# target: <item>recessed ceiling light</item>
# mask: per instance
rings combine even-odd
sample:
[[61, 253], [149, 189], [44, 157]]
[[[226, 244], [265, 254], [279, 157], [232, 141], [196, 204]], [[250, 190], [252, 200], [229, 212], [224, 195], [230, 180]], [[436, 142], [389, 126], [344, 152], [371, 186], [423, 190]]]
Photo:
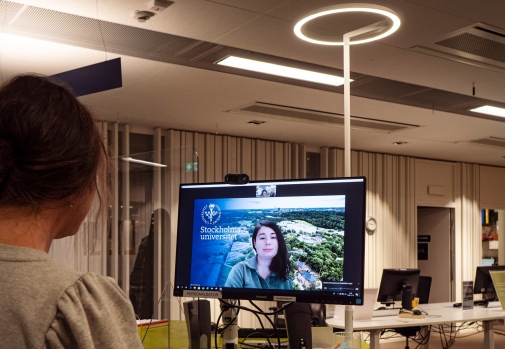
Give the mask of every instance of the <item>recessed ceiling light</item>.
[[344, 79], [338, 76], [296, 68], [244, 58], [233, 56], [229, 56], [224, 59], [216, 63], [220, 65], [268, 74], [278, 76], [319, 83], [328, 85], [339, 86], [344, 84]]
[[395, 145], [403, 145], [408, 143], [409, 142], [401, 141], [396, 141], [392, 143]]
[[252, 120], [247, 123], [251, 124], [258, 125], [266, 123], [264, 122], [266, 121]]
[[496, 116], [501, 117], [505, 117], [505, 109], [491, 106], [487, 105], [476, 108], [470, 110], [470, 111], [484, 114]]
[[355, 41], [350, 41], [350, 44], [361, 44], [381, 39], [394, 33], [400, 26], [401, 22], [397, 14], [385, 7], [372, 4], [341, 4], [322, 8], [317, 11], [317, 12], [306, 17], [299, 21], [294, 27], [294, 31], [297, 36], [303, 40], [316, 44], [324, 45], [343, 46], [343, 40], [335, 41], [324, 40], [312, 38], [305, 34], [302, 29], [305, 24], [317, 18], [333, 14], [355, 12], [363, 12], [379, 14], [387, 18], [385, 22], [389, 19], [389, 24], [382, 25], [372, 32], [365, 38], [359, 39]]

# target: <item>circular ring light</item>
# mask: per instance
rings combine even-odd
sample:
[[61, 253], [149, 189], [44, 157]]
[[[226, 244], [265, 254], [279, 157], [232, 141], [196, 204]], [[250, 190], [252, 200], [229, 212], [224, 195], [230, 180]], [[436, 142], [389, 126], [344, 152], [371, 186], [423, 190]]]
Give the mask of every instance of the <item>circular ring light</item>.
[[315, 13], [304, 18], [297, 23], [294, 28], [294, 31], [297, 36], [303, 40], [316, 44], [325, 45], [342, 46], [344, 41], [324, 41], [311, 38], [302, 33], [303, 26], [312, 20], [321, 17], [334, 14], [353, 12], [363, 12], [379, 14], [384, 16], [391, 20], [392, 23], [388, 29], [373, 36], [364, 39], [353, 41], [349, 43], [353, 45], [365, 43], [381, 39], [394, 33], [400, 26], [400, 20], [397, 14], [388, 8], [372, 4], [343, 4], [339, 5], [322, 8]]

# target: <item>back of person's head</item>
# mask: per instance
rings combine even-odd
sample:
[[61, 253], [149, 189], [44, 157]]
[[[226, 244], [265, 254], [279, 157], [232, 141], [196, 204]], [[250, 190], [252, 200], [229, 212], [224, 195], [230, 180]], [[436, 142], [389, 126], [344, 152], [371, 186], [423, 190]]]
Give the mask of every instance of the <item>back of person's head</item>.
[[101, 136], [89, 110], [75, 98], [73, 94], [64, 86], [46, 77], [35, 75], [20, 75], [10, 80], [0, 88], [0, 206], [24, 206], [39, 208], [45, 205], [69, 200], [96, 187], [97, 174], [102, 170], [107, 168], [107, 155]]

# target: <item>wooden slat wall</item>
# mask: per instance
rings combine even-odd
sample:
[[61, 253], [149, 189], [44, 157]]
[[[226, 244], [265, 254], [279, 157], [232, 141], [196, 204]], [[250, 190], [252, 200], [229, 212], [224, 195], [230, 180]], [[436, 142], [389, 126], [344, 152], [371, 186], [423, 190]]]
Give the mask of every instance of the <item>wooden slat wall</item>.
[[480, 212], [481, 209], [479, 200], [480, 194], [480, 186], [476, 184], [480, 182], [479, 169], [479, 165], [469, 164], [461, 164], [461, 182], [460, 209], [456, 210], [455, 267], [456, 278], [455, 289], [456, 295], [462, 295], [462, 281], [470, 281], [474, 280], [476, 266], [481, 265], [482, 251], [482, 242], [481, 238], [482, 226]]
[[[167, 283], [164, 279], [169, 264], [165, 251], [169, 251], [170, 247], [170, 239], [165, 236], [166, 232], [165, 225], [170, 223], [163, 221], [163, 215], [159, 214], [164, 208], [165, 197], [163, 172], [161, 168], [153, 168], [153, 174], [152, 197], [152, 210], [142, 210], [146, 215], [154, 211], [154, 227], [153, 231], [154, 235], [154, 260], [153, 264], [161, 267], [154, 268], [153, 275], [153, 299], [168, 299], [163, 294], [164, 290], [170, 290], [166, 287]], [[164, 159], [162, 139], [162, 131], [159, 127], [154, 130], [154, 148], [153, 161], [160, 163], [165, 163]], [[168, 311], [170, 304], [167, 300], [153, 305], [153, 317], [158, 318], [163, 318], [168, 316]], [[142, 221], [150, 224], [151, 218], [149, 214], [149, 217], [144, 217]], [[150, 229], [144, 229], [147, 235]]]
[[[164, 297], [169, 304], [164, 306], [170, 319], [184, 319], [181, 303], [187, 299], [176, 299], [171, 296], [174, 271], [178, 205], [178, 188], [181, 183], [210, 182], [222, 182], [226, 173], [247, 173], [252, 180], [304, 178], [306, 171], [306, 146], [302, 145], [193, 132], [156, 129], [156, 151], [162, 152], [161, 158], [170, 166], [156, 186], [163, 191], [162, 197], [157, 197], [155, 206], [165, 208], [169, 217], [163, 245], [169, 258], [157, 258], [163, 265], [158, 267], [165, 271], [157, 287], [159, 292], [162, 285], [167, 285]], [[403, 267], [415, 267], [417, 263], [415, 179], [415, 158], [358, 151], [351, 151], [351, 175], [367, 177], [367, 215], [375, 217], [379, 226], [375, 232], [366, 236], [365, 287], [379, 287], [382, 268]], [[480, 232], [479, 179], [480, 165], [462, 164], [458, 169], [458, 184], [460, 188], [460, 203], [456, 208], [456, 286], [463, 280], [472, 280], [475, 267], [481, 256]], [[50, 254], [56, 259], [83, 271], [87, 271], [90, 265], [98, 272], [106, 270], [105, 264], [109, 264], [109, 274], [118, 279], [118, 232], [117, 219], [112, 220], [112, 256], [106, 256], [107, 249], [102, 235], [102, 246], [98, 263], [85, 247], [89, 245], [89, 236], [95, 234], [91, 225], [83, 225], [82, 231], [86, 236], [78, 236], [55, 242]], [[320, 149], [321, 161], [321, 177], [344, 177], [344, 150], [324, 147]], [[259, 323], [254, 316], [241, 312], [240, 325], [246, 327], [258, 327]], [[110, 124], [113, 151], [117, 152], [119, 124]], [[113, 190], [112, 216], [118, 217], [117, 185]], [[195, 172], [187, 172], [184, 165], [188, 162], [198, 162], [199, 170]], [[220, 309], [217, 301], [212, 304], [213, 319], [217, 318]], [[264, 310], [274, 304], [258, 302]], [[118, 177], [116, 160], [114, 176]], [[103, 129], [108, 129], [105, 123]]]
[[113, 188], [112, 186], [111, 229], [111, 254], [108, 263], [108, 275], [117, 280], [119, 279], [118, 253], [119, 247], [119, 186], [118, 182], [119, 174], [119, 163], [118, 159], [119, 153], [119, 125], [115, 122], [111, 127], [111, 148], [112, 164], [113, 168], [112, 175]]
[[[103, 210], [101, 218], [107, 217], [107, 205], [105, 202], [101, 208], [97, 197], [95, 198], [90, 213], [85, 219], [76, 235], [63, 239], [55, 240], [51, 246], [49, 254], [55, 260], [69, 268], [83, 272], [95, 272], [103, 275], [107, 275], [107, 219], [102, 219], [98, 222], [96, 222], [97, 213], [99, 209]], [[107, 140], [107, 123], [98, 121], [97, 125], [105, 140]]]
[[[351, 164], [353, 176], [367, 176], [368, 182], [367, 215], [376, 217], [378, 224], [377, 231], [372, 235], [367, 235], [366, 248], [365, 281], [366, 287], [379, 287], [382, 268], [403, 267], [415, 267], [417, 263], [417, 240], [416, 242], [413, 160], [406, 157], [353, 151]], [[199, 174], [201, 180], [208, 182], [221, 181], [225, 173], [248, 173], [252, 180], [291, 178], [303, 178], [305, 173], [305, 147], [301, 145], [294, 145], [257, 140], [243, 139], [227, 136], [203, 135], [203, 141], [193, 143], [187, 132], [169, 131], [171, 140], [169, 145], [172, 149], [180, 145], [195, 145], [195, 150], [199, 155], [199, 166], [206, 172]], [[344, 175], [344, 153], [342, 149], [321, 148], [321, 169], [323, 177], [339, 177]], [[257, 320], [251, 315], [242, 313], [240, 321], [242, 326], [258, 327]], [[172, 300], [172, 309], [179, 309], [171, 313], [172, 318], [183, 318], [179, 300]], [[216, 301], [212, 306], [213, 318], [219, 313], [219, 305]], [[201, 135], [195, 132], [192, 139], [202, 139]], [[292, 166], [294, 159], [298, 160], [298, 168]], [[223, 154], [222, 160], [218, 160], [217, 154]], [[185, 143], [178, 143], [182, 136]], [[262, 306], [266, 308], [272, 304], [268, 303]], [[174, 223], [172, 234], [176, 232]], [[176, 252], [172, 249], [172, 256]]]
[[[178, 206], [177, 189], [180, 183], [209, 182], [222, 182], [226, 173], [247, 173], [252, 180], [269, 179], [287, 179], [292, 178], [292, 158], [291, 153], [292, 145], [287, 143], [264, 141], [227, 136], [196, 133], [170, 130], [166, 132], [166, 148], [174, 153], [176, 149], [182, 149], [181, 153], [185, 154], [181, 160], [182, 165], [190, 156], [197, 155], [200, 169], [195, 175], [183, 172], [185, 166], [181, 166], [181, 172], [171, 171], [172, 177], [169, 179], [172, 187], [168, 210], [171, 217], [171, 241], [176, 241], [176, 232], [177, 228], [176, 221]], [[183, 319], [183, 312], [181, 303], [190, 299], [176, 299], [170, 295], [171, 299], [170, 306], [170, 319]], [[246, 312], [241, 312], [239, 321], [242, 326], [249, 327], [260, 327], [259, 323], [255, 316]], [[172, 244], [170, 252], [171, 270], [170, 278], [172, 281], [175, 265], [175, 244]], [[212, 301], [212, 318], [216, 320], [220, 310], [218, 301]], [[275, 304], [271, 302], [257, 302], [265, 310]], [[178, 159], [172, 158], [170, 164], [176, 164]]]
[[[415, 212], [413, 164], [413, 160], [406, 157], [374, 153], [351, 151], [351, 176], [365, 176], [367, 180], [367, 215], [376, 218], [378, 226], [374, 234], [366, 234], [365, 287], [379, 287], [383, 267], [384, 268], [405, 267], [416, 267], [417, 263], [417, 247], [417, 241], [415, 225]], [[339, 177], [344, 176], [344, 151], [340, 149], [321, 148], [321, 175], [328, 177]]]

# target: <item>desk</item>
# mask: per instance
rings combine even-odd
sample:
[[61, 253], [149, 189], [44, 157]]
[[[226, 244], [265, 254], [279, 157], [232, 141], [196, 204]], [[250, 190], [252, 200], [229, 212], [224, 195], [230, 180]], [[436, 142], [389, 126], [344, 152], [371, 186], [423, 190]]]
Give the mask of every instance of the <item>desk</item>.
[[[138, 321], [137, 322], [139, 336], [143, 342], [144, 349], [165, 349], [170, 348], [169, 343], [169, 338], [173, 341], [172, 337], [174, 337], [179, 333], [186, 334], [185, 321], [180, 321], [156, 320], [152, 321], [148, 320]], [[186, 339], [181, 345], [182, 348], [187, 349], [188, 347], [187, 334]], [[174, 348], [178, 348], [175, 345]], [[184, 329], [185, 332], [181, 331]]]
[[[416, 326], [425, 326], [476, 321], [482, 321], [484, 329], [484, 349], [494, 349], [494, 341], [493, 320], [505, 319], [505, 312], [500, 308], [493, 308], [475, 307], [469, 310], [462, 310], [462, 308], [455, 308], [452, 303], [441, 303], [425, 304], [419, 307], [429, 314], [423, 319], [401, 318], [397, 316], [393, 316], [375, 317], [370, 320], [353, 320], [353, 327], [354, 331], [370, 332], [370, 349], [380, 349], [380, 344], [379, 342], [381, 330], [387, 329]], [[340, 329], [345, 329], [345, 318], [331, 318], [326, 320], [329, 326]], [[429, 343], [420, 348], [428, 349]]]

